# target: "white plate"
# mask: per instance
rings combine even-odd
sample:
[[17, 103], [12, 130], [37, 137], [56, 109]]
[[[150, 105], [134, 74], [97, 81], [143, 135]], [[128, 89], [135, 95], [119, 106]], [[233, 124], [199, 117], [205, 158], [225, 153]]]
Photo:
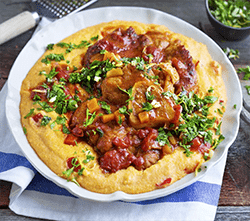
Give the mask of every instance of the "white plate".
[[[152, 9], [133, 7], [107, 7], [88, 10], [61, 19], [41, 29], [27, 44], [17, 58], [11, 70], [8, 81], [8, 95], [6, 101], [6, 114], [12, 132], [17, 142], [27, 158], [32, 164], [43, 176], [77, 196], [82, 198], [105, 202], [117, 200], [132, 201], [146, 200], [168, 195], [189, 185], [200, 179], [213, 166], [221, 159], [235, 139], [237, 135], [239, 126], [239, 117], [242, 106], [242, 94], [238, 77], [233, 66], [217, 44], [201, 31], [189, 24], [171, 15]], [[223, 74], [223, 78], [226, 84], [228, 101], [225, 114], [223, 118], [222, 131], [226, 139], [220, 144], [211, 160], [205, 163], [208, 169], [203, 169], [195, 178], [194, 174], [190, 174], [168, 187], [146, 193], [138, 194], [128, 194], [119, 191], [112, 194], [100, 194], [88, 191], [79, 187], [73, 183], [61, 178], [55, 174], [40, 160], [27, 141], [20, 122], [20, 117], [19, 108], [21, 83], [30, 69], [45, 51], [45, 46], [50, 43], [55, 43], [83, 28], [103, 22], [111, 21], [116, 19], [123, 20], [128, 20], [165, 25], [172, 31], [183, 34], [207, 45], [209, 51], [213, 59], [219, 62], [222, 66]], [[232, 108], [236, 103], [237, 109]]]

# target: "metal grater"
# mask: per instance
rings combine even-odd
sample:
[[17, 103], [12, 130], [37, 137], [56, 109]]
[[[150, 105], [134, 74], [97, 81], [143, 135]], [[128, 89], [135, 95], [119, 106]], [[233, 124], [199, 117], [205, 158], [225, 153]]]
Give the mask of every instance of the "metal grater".
[[91, 4], [97, 1], [98, 0], [32, 0], [32, 6], [33, 10], [37, 12], [39, 15], [51, 18], [61, 18], [65, 16], [76, 12], [81, 10]]

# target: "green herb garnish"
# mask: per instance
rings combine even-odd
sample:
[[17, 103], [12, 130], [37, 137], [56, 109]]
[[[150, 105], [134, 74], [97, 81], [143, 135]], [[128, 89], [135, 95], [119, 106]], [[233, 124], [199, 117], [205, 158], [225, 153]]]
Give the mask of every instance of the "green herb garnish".
[[65, 170], [67, 171], [63, 171], [63, 175], [65, 175], [68, 179], [70, 176], [74, 171], [74, 167], [70, 167], [72, 168]]
[[44, 100], [43, 102], [39, 101], [36, 103], [39, 104], [41, 108], [37, 108], [37, 110], [43, 110], [47, 112], [51, 112], [55, 110], [46, 102]]
[[165, 133], [167, 132], [163, 129], [165, 128], [162, 128], [162, 127], [158, 129], [158, 135], [156, 139], [156, 142], [157, 140], [160, 146], [164, 146], [166, 145], [170, 146], [169, 140], [168, 137], [173, 135], [170, 133], [172, 132], [169, 132]]
[[142, 108], [143, 106], [142, 110], [147, 111], [149, 111], [153, 109], [153, 105], [151, 104], [152, 103], [146, 102], [142, 104]]
[[41, 62], [46, 64], [50, 64], [52, 60], [58, 61], [65, 60], [64, 56], [62, 55], [64, 54], [56, 54], [52, 53], [50, 54], [45, 56], [45, 58], [41, 60]]
[[[205, 143], [209, 143], [212, 145], [217, 145], [222, 140], [222, 136], [219, 140], [213, 140], [213, 132], [211, 131], [217, 118], [207, 118], [209, 111], [209, 107], [219, 99], [213, 96], [206, 96], [202, 99], [192, 92], [186, 93], [188, 92], [184, 91], [177, 96], [169, 92], [164, 92], [163, 95], [167, 97], [173, 97], [176, 103], [182, 106], [182, 111], [181, 116], [182, 122], [177, 128], [173, 127], [171, 134], [167, 134], [164, 129], [158, 129], [158, 136], [156, 140], [162, 145], [168, 144], [168, 136], [174, 135], [181, 138], [177, 144], [184, 148], [184, 152], [188, 157], [193, 153], [190, 150], [192, 140], [198, 137], [202, 137]], [[220, 124], [217, 128], [217, 134], [220, 133]]]
[[107, 111], [108, 115], [109, 114], [113, 113], [111, 112], [111, 108], [110, 105], [109, 105], [104, 101], [99, 101], [99, 104], [101, 104], [101, 108]]
[[98, 35], [91, 37], [90, 41], [91, 40], [92, 41], [98, 40], [99, 36], [100, 35]]
[[70, 134], [70, 132], [66, 125], [64, 124], [62, 124], [62, 130], [64, 134]]
[[119, 113], [124, 114], [125, 114], [129, 115], [131, 111], [129, 108], [128, 110], [126, 106], [122, 106], [124, 107], [119, 108]]
[[54, 44], [52, 43], [53, 44], [48, 44], [46, 48], [48, 50], [53, 50], [54, 48]]
[[27, 132], [27, 130], [24, 126], [23, 128], [24, 133], [26, 136]]
[[146, 98], [149, 102], [150, 101], [154, 100], [155, 96], [151, 94], [153, 93], [151, 91], [147, 91], [145, 92]]
[[71, 73], [69, 78], [69, 82], [72, 83], [79, 83], [83, 86], [86, 87], [87, 91], [91, 93], [93, 89], [93, 85], [97, 82], [106, 77], [106, 73], [112, 69], [115, 68], [115, 65], [108, 60], [102, 61], [98, 61], [96, 60], [90, 64], [88, 68], [87, 67], [82, 69], [80, 72], [76, 73]]
[[228, 1], [222, 0], [209, 0], [208, 3], [211, 14], [219, 21], [224, 24], [224, 25], [229, 26], [236, 28], [248, 27], [250, 24], [250, 2], [245, 0], [226, 0]]
[[134, 99], [134, 97], [132, 95], [132, 87], [127, 90], [121, 88], [117, 85], [118, 88], [129, 96], [129, 99], [125, 101], [128, 102], [129, 102], [129, 101]]
[[96, 115], [95, 111], [93, 114], [90, 113], [88, 107], [86, 110], [86, 119], [84, 123], [83, 122], [84, 127], [86, 127], [92, 124], [93, 123], [96, 116]]
[[245, 68], [238, 68], [237, 73], [242, 73], [243, 71], [244, 75], [243, 80], [249, 80], [250, 78], [250, 66], [246, 66]]
[[73, 49], [76, 49], [86, 47], [88, 47], [92, 44], [87, 41], [81, 41], [81, 43], [77, 45], [76, 44], [68, 43], [61, 42], [56, 45], [63, 48], [67, 48], [66, 51], [66, 53], [70, 53]]
[[228, 48], [223, 49], [224, 53], [226, 54], [229, 59], [235, 59], [239, 58], [239, 51], [236, 49], [237, 50], [231, 49], [227, 47]]
[[51, 83], [53, 78], [60, 72], [56, 72], [55, 69], [55, 67], [53, 68], [52, 69], [49, 73], [50, 74], [46, 74], [46, 71], [45, 73], [41, 72], [39, 73], [45, 75], [47, 82]]
[[121, 125], [122, 123], [122, 119], [120, 115], [118, 117], [118, 124]]
[[25, 117], [24, 115], [24, 119], [25, 119], [33, 115], [34, 113], [34, 108], [30, 109], [30, 111]]
[[143, 71], [145, 71], [145, 65], [146, 63], [143, 58], [139, 57], [130, 58], [124, 57], [120, 59], [122, 60], [121, 61], [126, 65], [130, 64], [135, 67], [136, 67], [136, 69]]
[[41, 124], [41, 126], [45, 126], [48, 125], [51, 120], [51, 117], [45, 116], [44, 115], [42, 119], [41, 120], [40, 126]]

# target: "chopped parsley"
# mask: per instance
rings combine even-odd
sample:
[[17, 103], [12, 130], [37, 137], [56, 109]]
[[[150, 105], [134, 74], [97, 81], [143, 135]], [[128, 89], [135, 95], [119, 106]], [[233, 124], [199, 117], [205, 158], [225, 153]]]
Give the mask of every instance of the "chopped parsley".
[[51, 120], [51, 117], [45, 116], [44, 115], [42, 119], [41, 120], [40, 126], [41, 124], [41, 126], [45, 126], [48, 125]]
[[64, 54], [56, 54], [52, 53], [50, 54], [45, 56], [45, 58], [41, 60], [41, 62], [46, 64], [50, 64], [52, 60], [54, 60], [58, 62], [58, 61], [65, 60], [64, 56], [62, 55]]
[[70, 132], [66, 125], [64, 124], [62, 124], [62, 130], [64, 134], [70, 134]]
[[55, 110], [46, 102], [44, 100], [43, 102], [39, 101], [36, 103], [40, 105], [40, 108], [37, 108], [37, 110], [43, 110], [47, 112], [51, 112]]
[[50, 124], [51, 129], [53, 129], [54, 128], [56, 123], [60, 125], [62, 125], [66, 124], [67, 119], [66, 118], [64, 115], [62, 116], [57, 116], [56, 120]]
[[163, 129], [162, 127], [158, 129], [158, 135], [156, 139], [157, 142], [158, 140], [159, 145], [162, 146], [169, 145], [170, 147], [170, 144], [168, 138], [169, 136], [173, 136], [172, 135], [170, 131], [166, 133], [166, 130], [165, 132], [164, 127]]
[[74, 171], [74, 167], [72, 167], [70, 168], [65, 171], [63, 171], [63, 175], [65, 175], [68, 179], [70, 176]]
[[109, 105], [104, 101], [99, 101], [100, 105], [101, 103], [101, 108], [107, 111], [108, 115], [109, 114], [113, 113], [111, 112], [111, 108], [110, 105]]
[[27, 130], [24, 126], [23, 128], [24, 133], [26, 136], [27, 132]]
[[47, 73], [42, 71], [42, 72], [39, 73], [45, 75], [47, 82], [52, 82], [52, 79], [60, 72], [56, 72], [55, 69], [55, 67], [53, 68], [52, 69], [49, 73], [50, 74], [45, 74]]
[[145, 71], [145, 65], [146, 63], [143, 58], [139, 57], [130, 58], [124, 57], [120, 59], [125, 65], [131, 64], [132, 66], [136, 67], [136, 69], [143, 71]]
[[250, 78], [250, 66], [246, 66], [245, 68], [238, 68], [237, 73], [242, 73], [243, 71], [244, 75], [243, 80], [249, 80]]
[[223, 115], [223, 111], [222, 113], [221, 109], [217, 108], [219, 109], [217, 109], [219, 114]]
[[149, 111], [153, 109], [153, 105], [151, 103], [147, 102], [143, 103], [142, 104], [142, 110], [147, 111]]
[[62, 84], [53, 84], [51, 90], [48, 90], [48, 101], [51, 103], [55, 103], [53, 104], [56, 113], [61, 114], [67, 113], [67, 111], [72, 111], [76, 110], [78, 106], [76, 101], [73, 99], [72, 98], [68, 99], [68, 95], [65, 94], [64, 89], [64, 85]]
[[173, 135], [182, 138], [178, 142], [181, 147], [185, 150], [184, 153], [188, 156], [193, 153], [190, 150], [192, 140], [197, 137], [202, 137], [205, 143], [209, 143], [216, 146], [223, 140], [223, 136], [220, 133], [221, 122], [216, 129], [216, 135], [220, 135], [219, 140], [213, 140], [213, 133], [211, 129], [213, 128], [216, 120], [215, 116], [213, 119], [207, 118], [209, 111], [210, 104], [217, 102], [218, 98], [213, 96], [206, 96], [202, 99], [192, 92], [188, 93], [184, 91], [177, 97], [169, 92], [164, 92], [164, 96], [171, 97], [175, 97], [175, 103], [182, 105], [182, 111], [181, 115], [182, 123], [172, 130], [170, 134], [163, 128], [158, 129], [158, 135], [157, 140], [161, 146], [168, 144], [168, 136]]
[[231, 49], [227, 47], [228, 48], [223, 49], [224, 53], [226, 54], [229, 59], [235, 59], [239, 58], [239, 51], [236, 49], [237, 50]]
[[221, 125], [222, 123], [221, 121], [216, 129], [215, 135], [216, 133], [216, 135], [220, 135], [221, 133], [220, 134], [221, 129]]
[[121, 125], [122, 123], [122, 119], [120, 115], [118, 117], [118, 124]]
[[89, 68], [81, 68], [83, 69], [79, 72], [71, 73], [69, 78], [69, 82], [72, 83], [79, 83], [83, 86], [86, 87], [87, 92], [92, 93], [92, 89], [94, 84], [102, 79], [103, 79], [106, 77], [106, 73], [112, 69], [115, 68], [115, 65], [108, 60], [102, 61], [98, 61], [96, 60], [89, 65]]
[[50, 44], [48, 44], [46, 48], [48, 50], [53, 50], [54, 48], [54, 44], [52, 43]]
[[153, 93], [151, 91], [147, 91], [145, 92], [146, 98], [149, 102], [150, 101], [154, 100], [155, 96], [151, 94]]
[[105, 50], [102, 50], [101, 49], [100, 54], [104, 54], [108, 51]]
[[41, 99], [42, 98], [38, 95], [36, 93], [33, 98], [33, 101], [40, 101]]
[[64, 174], [68, 179], [70, 176], [74, 171], [74, 170], [80, 166], [81, 166], [79, 162], [78, 164], [78, 160], [77, 157], [73, 157], [75, 158], [72, 158], [71, 163], [72, 167], [63, 172], [63, 176]]
[[129, 114], [133, 111], [131, 109], [127, 109], [127, 108], [128, 107], [124, 106], [120, 108], [119, 109], [119, 113], [124, 114], [130, 115]]
[[[183, 91], [179, 96], [179, 98], [175, 101], [178, 103], [176, 104], [181, 104], [184, 112], [185, 113], [191, 114], [192, 113], [195, 111], [199, 111], [200, 112], [205, 116], [207, 116], [209, 112], [209, 105], [215, 103], [218, 99], [217, 97], [211, 96], [205, 96], [204, 99], [199, 98], [198, 95], [193, 92], [188, 93], [188, 95], [186, 91]], [[174, 98], [176, 99], [176, 97]]]
[[249, 13], [250, 9], [250, 2], [245, 0], [226, 0], [228, 1], [222, 0], [209, 0], [208, 2], [210, 11], [213, 16], [219, 21], [225, 25], [230, 26], [236, 28], [248, 27], [250, 24], [250, 17]]
[[93, 155], [89, 154], [87, 154], [86, 157], [86, 159], [82, 161], [82, 162], [86, 164], [86, 163], [90, 162], [90, 161], [95, 159], [95, 157]]
[[86, 127], [90, 125], [94, 122], [96, 116], [96, 112], [95, 112], [92, 114], [90, 113], [88, 107], [86, 110], [86, 119], [84, 123], [83, 122], [84, 127]]
[[134, 99], [134, 97], [132, 95], [132, 87], [127, 90], [121, 88], [117, 85], [120, 90], [125, 93], [129, 96], [129, 99], [125, 101], [128, 102], [129, 102], [129, 101]]
[[86, 47], [88, 47], [92, 44], [87, 41], [81, 41], [81, 43], [77, 45], [76, 44], [68, 43], [61, 42], [56, 45], [63, 48], [67, 48], [66, 51], [66, 53], [70, 53], [73, 49], [76, 49]]
[[34, 113], [34, 108], [30, 109], [30, 111], [25, 117], [24, 115], [24, 119], [25, 119], [33, 115]]
[[211, 88], [207, 91], [210, 93], [213, 93], [214, 92], [214, 88], [210, 87]]
[[82, 162], [86, 164], [86, 163], [90, 162], [90, 161], [95, 159], [95, 158], [92, 154], [90, 150], [87, 149], [86, 151], [84, 150], [81, 151], [84, 153], [85, 153], [86, 159], [85, 158]]
[[92, 38], [89, 40], [94, 41], [98, 40], [99, 36], [100, 35], [96, 35], [97, 36], [90, 37]]

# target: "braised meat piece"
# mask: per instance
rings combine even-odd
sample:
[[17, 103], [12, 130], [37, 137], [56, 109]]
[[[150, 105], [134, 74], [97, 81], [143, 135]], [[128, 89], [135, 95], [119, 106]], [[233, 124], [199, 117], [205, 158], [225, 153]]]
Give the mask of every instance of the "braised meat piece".
[[153, 127], [157, 127], [165, 125], [169, 125], [175, 117], [175, 111], [174, 107], [175, 105], [173, 101], [169, 98], [164, 97], [163, 93], [163, 89], [158, 85], [152, 84], [154, 83], [144, 81], [140, 81], [135, 84], [132, 91], [132, 96], [135, 98], [129, 102], [129, 108], [132, 109], [132, 113], [130, 115], [130, 121], [131, 125], [135, 128]]
[[[126, 91], [132, 87], [133, 87], [136, 82], [144, 80], [144, 81], [148, 81], [148, 79], [144, 76], [144, 72], [136, 69], [137, 68], [131, 65], [128, 65], [123, 68], [122, 69], [122, 75], [118, 76], [110, 77], [105, 78], [103, 82], [102, 83], [101, 87], [103, 98], [112, 104], [116, 104], [123, 105], [125, 104], [129, 97], [129, 96], [121, 90], [126, 90]], [[151, 72], [147, 74], [149, 75], [153, 75], [153, 73]]]
[[177, 71], [179, 75], [179, 81], [176, 82], [174, 86], [175, 88], [175, 93], [178, 94], [182, 91], [184, 90], [189, 91], [187, 92], [194, 91], [194, 93], [197, 89], [197, 74], [195, 69], [195, 65], [192, 60], [193, 60], [192, 57], [189, 52], [185, 47], [184, 45], [181, 45], [177, 42], [175, 42], [165, 50], [169, 60], [171, 60], [172, 64], [172, 65]]
[[150, 43], [150, 39], [149, 39], [144, 35], [137, 35], [132, 27], [131, 27], [126, 30], [123, 30], [120, 28], [109, 34], [108, 34], [102, 39], [97, 42], [92, 46], [89, 47], [84, 57], [83, 62], [83, 66], [87, 66], [95, 60], [100, 59], [101, 61], [103, 56], [100, 55], [100, 51], [105, 50], [112, 52], [115, 54], [119, 54], [122, 57], [126, 57], [131, 58], [136, 57], [140, 57], [142, 52], [143, 48]]

